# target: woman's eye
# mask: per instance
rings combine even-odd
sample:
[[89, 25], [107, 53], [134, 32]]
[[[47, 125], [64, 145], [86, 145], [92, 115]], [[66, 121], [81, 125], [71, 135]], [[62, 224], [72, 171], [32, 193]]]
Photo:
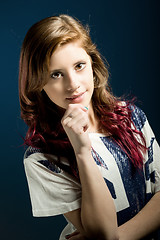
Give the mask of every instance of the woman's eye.
[[79, 71], [85, 68], [86, 64], [84, 63], [80, 63], [76, 65], [75, 69], [78, 71]]
[[53, 73], [51, 74], [51, 78], [57, 79], [61, 77], [62, 75], [62, 73], [58, 72]]

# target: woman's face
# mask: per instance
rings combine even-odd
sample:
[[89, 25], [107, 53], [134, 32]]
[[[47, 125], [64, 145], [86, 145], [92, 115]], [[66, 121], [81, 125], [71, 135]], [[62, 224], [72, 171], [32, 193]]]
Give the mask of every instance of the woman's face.
[[43, 88], [46, 93], [51, 100], [57, 105], [67, 110], [68, 104], [81, 104], [87, 107], [90, 105], [93, 92], [94, 88], [93, 77], [92, 65], [90, 57], [86, 52], [80, 45], [79, 41], [75, 41], [77, 42], [72, 42], [64, 45], [56, 49], [52, 56], [50, 62], [50, 78], [46, 85]]

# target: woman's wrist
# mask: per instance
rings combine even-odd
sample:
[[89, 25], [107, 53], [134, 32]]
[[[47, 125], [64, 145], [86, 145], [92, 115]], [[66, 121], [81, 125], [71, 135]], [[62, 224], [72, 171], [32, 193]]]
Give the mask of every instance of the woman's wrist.
[[85, 161], [85, 162], [89, 160], [90, 158], [93, 159], [92, 156], [91, 152], [91, 148], [87, 147], [83, 147], [76, 152], [75, 153], [77, 161]]

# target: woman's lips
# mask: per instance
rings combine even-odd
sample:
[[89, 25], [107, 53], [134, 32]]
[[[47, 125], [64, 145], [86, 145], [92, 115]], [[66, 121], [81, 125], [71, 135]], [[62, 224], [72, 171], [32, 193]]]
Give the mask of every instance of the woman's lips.
[[73, 103], [78, 103], [82, 101], [84, 97], [85, 92], [81, 93], [76, 95], [74, 95], [70, 97], [66, 98], [67, 100]]

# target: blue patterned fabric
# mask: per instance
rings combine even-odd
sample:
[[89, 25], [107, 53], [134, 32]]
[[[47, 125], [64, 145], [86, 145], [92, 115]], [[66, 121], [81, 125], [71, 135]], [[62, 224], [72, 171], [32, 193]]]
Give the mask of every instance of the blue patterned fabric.
[[136, 106], [131, 105], [130, 108], [133, 110], [132, 115], [132, 120], [134, 123], [136, 127], [140, 132], [143, 127], [147, 119], [145, 114], [141, 109]]

